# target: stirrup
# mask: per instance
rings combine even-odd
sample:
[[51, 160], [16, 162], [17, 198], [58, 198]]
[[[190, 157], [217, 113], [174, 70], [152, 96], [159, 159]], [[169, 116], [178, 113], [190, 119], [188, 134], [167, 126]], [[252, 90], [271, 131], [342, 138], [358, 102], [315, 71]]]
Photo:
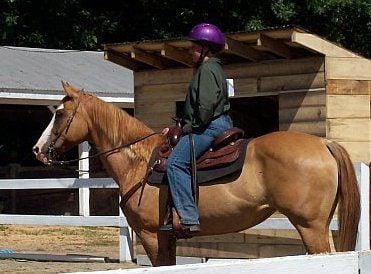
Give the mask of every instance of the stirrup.
[[[180, 224], [180, 226], [179, 227], [181, 232], [189, 232], [187, 231], [194, 233], [202, 231], [199, 224]], [[172, 224], [168, 224], [161, 226], [159, 229], [159, 231], [168, 232], [175, 231], [173, 232], [178, 232], [179, 230], [175, 228], [174, 228]]]

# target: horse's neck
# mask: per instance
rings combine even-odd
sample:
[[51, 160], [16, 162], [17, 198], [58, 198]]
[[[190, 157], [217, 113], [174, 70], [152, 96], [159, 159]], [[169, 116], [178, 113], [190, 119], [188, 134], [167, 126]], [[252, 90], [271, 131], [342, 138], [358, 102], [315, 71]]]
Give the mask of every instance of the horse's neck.
[[[119, 185], [122, 192], [124, 192], [144, 176], [146, 169], [152, 150], [161, 142], [163, 137], [158, 135], [149, 136], [154, 132], [141, 122], [125, 113], [106, 104], [99, 103], [103, 106], [86, 108], [90, 118], [90, 131], [91, 141], [98, 151], [102, 152], [123, 146], [119, 151], [102, 155], [101, 159], [109, 174]], [[142, 138], [146, 139], [130, 145], [128, 145]], [[147, 136], [151, 137], [145, 138]]]

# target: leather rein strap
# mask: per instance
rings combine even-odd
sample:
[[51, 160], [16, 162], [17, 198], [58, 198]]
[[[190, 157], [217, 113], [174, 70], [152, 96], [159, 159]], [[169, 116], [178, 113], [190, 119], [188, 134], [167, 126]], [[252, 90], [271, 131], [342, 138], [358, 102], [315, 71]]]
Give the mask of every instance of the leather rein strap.
[[59, 161], [53, 160], [49, 160], [49, 163], [52, 165], [63, 165], [71, 163], [80, 161], [81, 160], [93, 158], [112, 152], [116, 151], [116, 150], [131, 146], [132, 145], [142, 141], [154, 135], [159, 134], [156, 132], [154, 132], [150, 134], [135, 140], [129, 143], [113, 148], [109, 150], [98, 153], [88, 156], [74, 159], [70, 160]]
[[141, 188], [141, 192], [139, 201], [138, 202], [138, 207], [140, 204], [144, 188], [148, 181], [148, 177], [149, 175], [153, 170], [154, 166], [158, 164], [159, 163], [154, 163], [154, 165], [148, 169], [146, 173], [144, 178], [143, 178], [133, 186], [122, 196], [120, 204], [121, 205], [123, 209], [124, 208], [129, 199], [130, 199], [135, 192]]
[[198, 192], [197, 175], [196, 158], [195, 154], [195, 150], [194, 145], [195, 147], [193, 135], [191, 132], [189, 135], [190, 150], [190, 154], [191, 174], [191, 178], [192, 192], [195, 204], [198, 204]]
[[[121, 205], [123, 209], [128, 201], [136, 191], [140, 188], [142, 188], [142, 194], [145, 185], [147, 181], [144, 177], [143, 179], [138, 182], [123, 195], [121, 199], [120, 205]], [[138, 205], [140, 203], [139, 201]]]

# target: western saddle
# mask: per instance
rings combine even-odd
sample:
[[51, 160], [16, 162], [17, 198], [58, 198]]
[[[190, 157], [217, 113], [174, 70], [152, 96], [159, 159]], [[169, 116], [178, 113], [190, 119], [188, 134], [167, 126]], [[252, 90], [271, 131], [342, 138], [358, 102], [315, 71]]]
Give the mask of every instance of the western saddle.
[[[241, 153], [243, 148], [240, 144], [244, 135], [244, 130], [234, 127], [227, 130], [218, 136], [213, 142], [209, 150], [197, 159], [197, 170], [203, 170], [212, 169], [220, 166], [227, 165], [236, 161]], [[165, 164], [167, 159], [183, 134], [181, 125], [179, 120], [176, 120], [176, 125], [170, 128], [165, 141], [158, 150], [155, 160], [154, 170], [158, 172], [165, 172]]]

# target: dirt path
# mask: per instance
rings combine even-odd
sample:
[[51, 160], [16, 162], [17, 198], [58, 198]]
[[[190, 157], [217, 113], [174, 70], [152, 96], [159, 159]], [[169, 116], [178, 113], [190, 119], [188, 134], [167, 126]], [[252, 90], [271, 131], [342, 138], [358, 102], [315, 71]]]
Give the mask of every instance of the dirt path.
[[[73, 227], [41, 226], [1, 225], [0, 226], [0, 249], [8, 249], [15, 253], [36, 253], [61, 255], [72, 254], [80, 254], [107, 257], [118, 260], [119, 256], [119, 244], [118, 240], [119, 230], [116, 228], [94, 227]], [[0, 273], [61, 273], [83, 271], [105, 270], [131, 268], [138, 267], [133, 263], [104, 263], [96, 262], [92, 263], [68, 262], [46, 262], [28, 261], [12, 260], [9, 259], [5, 260], [0, 260]]]

